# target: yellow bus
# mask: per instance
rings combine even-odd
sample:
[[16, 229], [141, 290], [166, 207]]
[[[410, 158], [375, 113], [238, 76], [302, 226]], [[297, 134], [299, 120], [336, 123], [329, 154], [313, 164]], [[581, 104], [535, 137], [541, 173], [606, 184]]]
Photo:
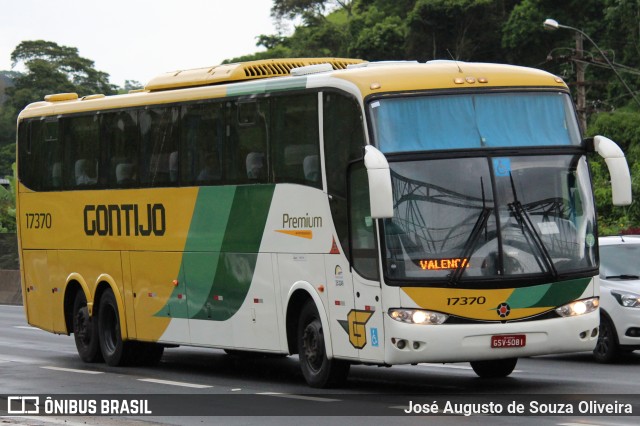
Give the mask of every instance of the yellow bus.
[[622, 151], [606, 137], [582, 140], [568, 88], [560, 78], [538, 70], [513, 66], [446, 61], [371, 63], [353, 59], [301, 58], [238, 63], [164, 74], [150, 81], [143, 90], [119, 96], [56, 94], [26, 107], [18, 117], [18, 212], [24, 306], [29, 324], [58, 334], [73, 334], [79, 355], [86, 362], [104, 361], [109, 365], [158, 363], [166, 346], [187, 345], [283, 355], [298, 354], [303, 375], [310, 386], [325, 387], [343, 383], [352, 363], [383, 365], [468, 361], [480, 377], [502, 377], [511, 374], [519, 357], [593, 349], [598, 336], [598, 262], [596, 217], [586, 153], [596, 151], [605, 157], [611, 171], [614, 203], [627, 205], [631, 199], [629, 171]]

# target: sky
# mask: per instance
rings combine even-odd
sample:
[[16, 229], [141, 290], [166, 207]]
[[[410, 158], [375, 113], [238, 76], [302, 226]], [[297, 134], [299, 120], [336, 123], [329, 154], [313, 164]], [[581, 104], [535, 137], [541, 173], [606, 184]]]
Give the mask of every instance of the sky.
[[274, 22], [270, 15], [272, 0], [40, 0], [9, 0], [0, 2], [0, 70], [11, 70], [11, 53], [20, 42], [28, 40], [43, 40], [78, 49], [80, 56], [94, 61], [96, 70], [108, 73], [112, 84], [124, 87], [125, 80], [135, 80], [144, 84], [157, 75], [171, 71], [216, 65], [227, 59], [265, 50], [256, 46], [257, 35], [277, 33]]

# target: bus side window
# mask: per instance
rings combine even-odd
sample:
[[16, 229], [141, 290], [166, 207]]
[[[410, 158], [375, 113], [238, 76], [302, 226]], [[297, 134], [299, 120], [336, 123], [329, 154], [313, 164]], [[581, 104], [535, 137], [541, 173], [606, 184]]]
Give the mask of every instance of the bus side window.
[[33, 190], [40, 190], [42, 178], [39, 174], [42, 169], [41, 158], [42, 148], [44, 140], [44, 120], [36, 119], [29, 119], [21, 122], [18, 130], [19, 142], [19, 178], [24, 185]]
[[182, 184], [201, 185], [220, 184], [223, 178], [220, 152], [223, 146], [224, 136], [224, 128], [221, 117], [223, 104], [218, 102], [183, 106], [182, 111], [181, 156]]
[[272, 129], [273, 135], [272, 142], [273, 174], [276, 182], [300, 183], [321, 188], [321, 177], [319, 165], [319, 135], [318, 112], [318, 96], [316, 92], [310, 94], [281, 96], [272, 98]]
[[103, 115], [102, 126], [102, 136], [107, 143], [107, 161], [109, 170], [108, 177], [109, 187], [113, 188], [134, 187], [138, 185], [138, 160], [139, 142], [137, 123], [137, 115], [136, 111], [122, 111], [124, 112], [108, 113]]
[[268, 140], [268, 132], [267, 125], [269, 117], [268, 110], [268, 99], [253, 100], [247, 101], [238, 101], [235, 105], [236, 110], [234, 128], [234, 133], [237, 138], [237, 143], [228, 143], [229, 152], [226, 167], [231, 168], [230, 173], [235, 175], [238, 183], [266, 183], [268, 176], [268, 158], [267, 154]]
[[100, 157], [99, 117], [96, 113], [91, 115], [74, 117], [61, 119], [62, 127], [62, 136], [65, 146], [65, 155], [63, 171], [64, 188], [71, 188], [81, 189], [97, 187], [99, 182], [100, 164]]
[[44, 147], [43, 145], [44, 167], [43, 172], [52, 177], [49, 180], [45, 175], [42, 185], [42, 189], [49, 190], [60, 190], [62, 186], [63, 163], [61, 142], [58, 136], [58, 122], [56, 118], [50, 118], [45, 121]]
[[323, 122], [325, 169], [328, 193], [331, 197], [330, 202], [330, 207], [338, 238], [344, 252], [349, 253], [347, 198], [347, 168], [351, 162], [362, 158], [365, 143], [361, 110], [358, 102], [353, 98], [341, 93], [328, 92], [323, 94]]
[[[178, 151], [178, 126], [179, 114], [177, 108], [150, 108], [140, 112], [139, 116], [141, 135], [141, 160], [140, 181], [143, 186], [159, 187], [166, 186], [175, 186], [178, 182], [178, 176], [171, 176], [171, 154]], [[172, 167], [177, 167], [178, 162], [174, 160], [177, 164]]]

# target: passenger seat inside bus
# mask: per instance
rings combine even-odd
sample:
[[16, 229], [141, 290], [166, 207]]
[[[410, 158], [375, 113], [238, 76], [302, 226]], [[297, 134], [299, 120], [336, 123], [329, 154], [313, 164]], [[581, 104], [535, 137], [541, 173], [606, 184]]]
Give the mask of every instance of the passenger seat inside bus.
[[75, 164], [75, 173], [76, 185], [80, 186], [89, 185], [93, 185], [97, 183], [97, 163], [95, 160], [85, 159], [78, 159]]
[[129, 163], [121, 163], [116, 166], [115, 175], [116, 173], [116, 179], [118, 186], [132, 186], [135, 182], [135, 169], [133, 164]]
[[265, 176], [265, 154], [261, 152], [250, 152], [246, 158], [246, 163], [247, 177], [251, 180], [263, 180]]
[[[310, 144], [304, 144], [300, 145], [289, 145], [284, 148], [284, 166], [281, 177], [290, 182], [298, 182], [302, 183], [306, 181], [314, 181], [317, 177], [318, 168], [317, 167], [317, 147]], [[313, 157], [316, 157], [316, 170], [313, 169]], [[315, 177], [312, 175], [316, 173]]]
[[313, 183], [317, 183], [320, 177], [319, 156], [317, 155], [310, 155], [305, 157], [303, 161], [303, 165], [304, 175], [306, 180]]

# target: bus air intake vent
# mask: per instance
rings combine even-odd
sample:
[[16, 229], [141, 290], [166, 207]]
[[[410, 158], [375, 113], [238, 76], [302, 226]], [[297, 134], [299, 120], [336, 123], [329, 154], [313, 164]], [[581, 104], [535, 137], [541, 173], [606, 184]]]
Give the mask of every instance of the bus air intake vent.
[[220, 65], [211, 67], [197, 69], [169, 72], [156, 77], [145, 86], [145, 91], [158, 91], [220, 84], [275, 77], [290, 76], [291, 70], [311, 65], [328, 64], [335, 70], [346, 69], [349, 64], [363, 63], [361, 59], [335, 58], [295, 58], [291, 59], [273, 59]]

